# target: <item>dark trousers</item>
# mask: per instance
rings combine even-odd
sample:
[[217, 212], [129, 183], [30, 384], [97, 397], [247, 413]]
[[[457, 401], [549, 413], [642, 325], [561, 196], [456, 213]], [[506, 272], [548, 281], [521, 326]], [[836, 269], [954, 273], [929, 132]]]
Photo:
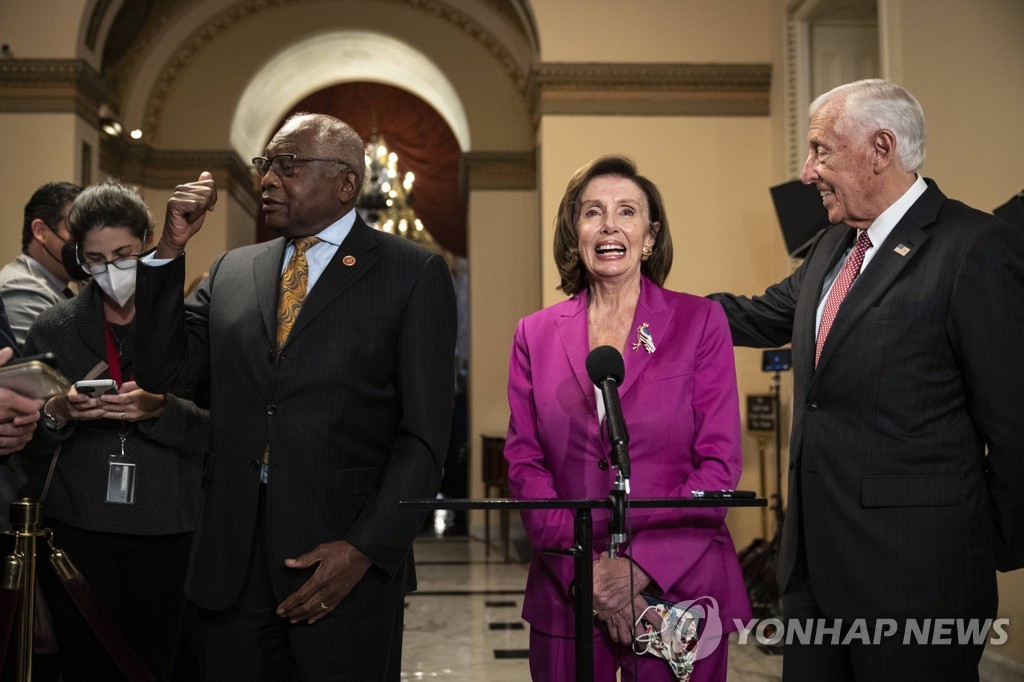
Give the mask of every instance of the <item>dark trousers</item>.
[[[888, 635], [884, 625], [876, 632], [874, 623], [867, 623], [864, 630], [869, 636], [850, 637], [850, 644], [842, 644], [854, 626], [853, 622], [843, 622], [836, 636], [827, 631], [819, 644], [814, 643], [813, 635], [803, 642], [796, 640], [787, 640], [783, 652], [783, 682], [972, 682], [979, 680], [978, 666], [985, 644], [919, 644], [913, 634], [908, 638], [903, 628], [906, 623], [897, 623], [897, 632]], [[834, 620], [822, 612], [807, 574], [805, 561], [798, 561], [798, 566], [783, 597], [783, 610], [787, 634], [795, 627], [793, 621], [804, 623], [823, 618], [830, 625]]]
[[[91, 532], [51, 519], [45, 519], [44, 525], [53, 530], [55, 545], [66, 552], [117, 627], [157, 680], [171, 680], [186, 603], [183, 587], [192, 533], [154, 536], [147, 536]], [[38, 566], [39, 579], [54, 620], [62, 678], [65, 682], [125, 679], [58, 580], [45, 554], [41, 551]]]
[[302, 622], [293, 625], [274, 613], [280, 599], [272, 591], [266, 539], [266, 513], [265, 494], [261, 492], [259, 509], [245, 584], [238, 602], [225, 611], [198, 610], [204, 674], [207, 681], [242, 680], [249, 682], [312, 682], [316, 681], [357, 682], [397, 682], [400, 676], [404, 609], [404, 595], [396, 594], [369, 613], [347, 613], [344, 600], [327, 616], [310, 625]]

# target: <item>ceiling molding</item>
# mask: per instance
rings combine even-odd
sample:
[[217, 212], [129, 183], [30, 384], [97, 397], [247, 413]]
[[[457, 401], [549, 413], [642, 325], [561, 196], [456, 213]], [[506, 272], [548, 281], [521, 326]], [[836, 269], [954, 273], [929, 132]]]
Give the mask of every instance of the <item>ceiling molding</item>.
[[71, 60], [47, 59], [25, 60], [0, 60], [0, 112], [15, 113], [74, 113], [97, 126], [99, 105], [111, 102], [113, 87], [83, 60]]
[[515, 152], [483, 151], [463, 153], [460, 164], [460, 186], [465, 190], [533, 190], [537, 187], [536, 152]]
[[[166, 103], [180, 76], [189, 66], [197, 54], [231, 28], [270, 8], [301, 5], [312, 0], [244, 0], [206, 19], [200, 30], [182, 38], [173, 53], [163, 65], [157, 77], [149, 86], [143, 124], [148, 134], [155, 137], [159, 132]], [[512, 52], [489, 30], [473, 17], [442, 0], [380, 0], [430, 14], [439, 19], [453, 25], [488, 52], [499, 64], [521, 93], [526, 96], [528, 66], [520, 64]], [[195, 7], [191, 0], [187, 0], [179, 6], [169, 5], [175, 13], [155, 16], [137, 38], [132, 47], [111, 71], [115, 81], [123, 88], [133, 80], [135, 69], [142, 63], [145, 54], [160, 37], [166, 34], [176, 15]], [[536, 37], [519, 31], [526, 41]], [[119, 101], [127, 95], [123, 89], [117, 93]], [[509, 10], [501, 13], [509, 18]]]
[[[258, 185], [251, 164], [247, 163], [233, 151], [207, 150], [158, 150], [144, 144], [130, 143], [121, 138], [115, 139], [103, 136], [101, 141], [99, 166], [102, 173], [118, 178], [124, 182], [151, 188], [172, 190], [179, 185], [197, 177], [203, 171], [210, 171], [237, 201], [255, 218], [257, 214], [259, 201]], [[227, 183], [222, 181], [226, 175]]]
[[536, 67], [530, 75], [529, 90], [532, 108], [539, 115], [642, 115], [767, 116], [769, 112], [769, 93], [771, 82], [771, 64], [656, 63], [544, 63]]

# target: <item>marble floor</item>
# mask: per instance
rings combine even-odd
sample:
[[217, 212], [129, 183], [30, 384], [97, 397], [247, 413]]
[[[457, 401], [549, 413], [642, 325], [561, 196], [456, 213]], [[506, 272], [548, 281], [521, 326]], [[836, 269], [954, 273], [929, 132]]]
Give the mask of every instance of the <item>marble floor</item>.
[[[407, 598], [402, 679], [480, 682], [516, 682], [530, 680], [527, 658], [529, 630], [520, 617], [528, 566], [519, 561], [516, 546], [511, 549], [509, 562], [505, 561], [503, 548], [494, 546], [489, 553], [480, 533], [454, 534], [445, 531], [444, 519], [438, 518], [437, 532], [424, 532], [415, 543], [419, 590]], [[778, 682], [781, 678], [781, 657], [767, 654], [752, 645], [738, 646], [734, 637], [730, 652], [729, 682]]]

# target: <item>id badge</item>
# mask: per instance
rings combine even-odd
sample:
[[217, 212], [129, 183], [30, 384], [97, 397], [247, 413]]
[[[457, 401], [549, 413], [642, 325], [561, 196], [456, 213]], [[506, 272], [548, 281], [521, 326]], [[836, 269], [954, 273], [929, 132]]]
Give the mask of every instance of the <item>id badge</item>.
[[135, 486], [136, 464], [115, 460], [110, 460], [109, 465], [106, 499], [106, 503], [125, 504], [133, 504], [135, 500]]

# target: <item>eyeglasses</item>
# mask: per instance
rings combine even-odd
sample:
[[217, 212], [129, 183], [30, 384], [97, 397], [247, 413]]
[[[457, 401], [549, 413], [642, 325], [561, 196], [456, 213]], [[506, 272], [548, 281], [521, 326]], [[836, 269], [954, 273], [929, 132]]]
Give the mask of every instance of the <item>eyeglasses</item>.
[[135, 269], [137, 267], [139, 258], [142, 254], [132, 254], [114, 260], [105, 262], [101, 261], [97, 261], [81, 263], [82, 268], [91, 275], [98, 275], [107, 271], [108, 267], [112, 265], [116, 269], [124, 271]]
[[342, 165], [349, 171], [353, 171], [348, 163], [342, 160], [299, 156], [294, 154], [278, 154], [269, 159], [264, 157], [254, 157], [251, 161], [258, 174], [262, 179], [273, 167], [279, 176], [292, 177], [296, 163], [304, 163], [317, 161], [322, 162], [337, 163]]

